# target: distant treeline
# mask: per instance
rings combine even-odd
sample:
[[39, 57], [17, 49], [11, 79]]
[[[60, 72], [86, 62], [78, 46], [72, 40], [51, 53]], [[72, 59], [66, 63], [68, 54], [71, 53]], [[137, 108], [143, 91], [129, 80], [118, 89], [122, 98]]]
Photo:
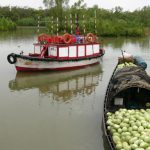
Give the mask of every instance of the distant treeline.
[[[70, 13], [72, 18], [73, 24], [73, 32], [75, 33], [76, 24], [75, 15], [76, 14], [78, 14], [78, 18], [80, 30], [83, 35], [84, 28], [85, 26], [85, 31], [86, 33], [91, 32], [95, 33], [96, 31], [98, 35], [105, 36], [143, 36], [147, 30], [144, 29], [150, 28], [150, 7], [143, 7], [143, 8], [139, 10], [135, 10], [134, 12], [125, 11], [120, 7], [116, 7], [112, 10], [108, 10], [100, 8], [96, 5], [92, 7], [94, 8], [79, 7], [78, 9], [72, 6], [64, 9], [60, 12], [57, 8], [53, 7], [52, 7], [48, 9], [38, 9], [38, 10], [30, 8], [24, 8], [12, 7], [11, 9], [8, 7], [0, 7], [0, 30], [6, 30], [15, 29], [15, 24], [18, 26], [38, 26], [38, 20], [40, 20], [39, 24], [41, 25], [39, 26], [46, 26], [49, 32], [52, 33], [50, 32], [56, 33], [57, 16], [59, 19], [59, 23], [58, 28], [59, 26], [59, 32], [64, 32], [64, 28], [69, 34], [71, 32], [70, 21]], [[96, 20], [95, 17], [95, 13], [96, 15]], [[96, 28], [95, 30], [95, 26], [96, 24]], [[84, 14], [84, 19], [83, 17]]]

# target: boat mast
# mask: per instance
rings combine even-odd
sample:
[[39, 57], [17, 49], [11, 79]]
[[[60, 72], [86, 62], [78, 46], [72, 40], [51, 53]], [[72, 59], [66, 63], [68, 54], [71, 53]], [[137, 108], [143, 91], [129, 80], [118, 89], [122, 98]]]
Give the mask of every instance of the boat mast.
[[58, 23], [59, 23], [58, 20], [59, 21], [57, 16], [57, 35], [58, 37], [58, 29], [59, 31], [58, 26], [59, 26]]
[[53, 15], [51, 18], [51, 33], [53, 36], [53, 25], [54, 21], [53, 20]]
[[71, 34], [73, 34], [72, 27], [73, 27], [72, 22], [72, 14], [70, 14], [70, 24], [71, 30]]
[[40, 16], [38, 16], [38, 21], [37, 32], [39, 32], [40, 22]]
[[95, 20], [95, 34], [97, 34], [97, 29], [96, 22], [97, 24], [96, 19], [96, 14], [97, 16], [96, 11], [95, 9], [95, 18], [94, 16]]
[[123, 59], [124, 64], [126, 67], [125, 59], [122, 48], [121, 51]]
[[64, 27], [64, 33], [66, 33], [66, 30], [67, 26], [66, 28], [67, 20], [66, 16], [65, 15]]
[[85, 15], [83, 15], [83, 31], [85, 36], [85, 30], [86, 32], [85, 27]]
[[80, 33], [78, 20], [78, 14], [75, 14], [76, 18], [76, 35], [79, 35]]

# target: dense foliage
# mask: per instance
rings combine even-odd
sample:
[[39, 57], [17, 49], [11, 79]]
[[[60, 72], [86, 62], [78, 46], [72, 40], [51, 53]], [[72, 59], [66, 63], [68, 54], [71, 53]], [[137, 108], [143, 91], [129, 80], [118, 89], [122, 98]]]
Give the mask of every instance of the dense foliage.
[[11, 21], [10, 19], [0, 18], [0, 31], [4, 31], [17, 29], [16, 28], [16, 24]]
[[[112, 10], [108, 10], [100, 8], [96, 5], [91, 8], [87, 8], [85, 2], [84, 4], [84, 0], [80, 0], [70, 7], [67, 4], [68, 0], [64, 0], [59, 3], [59, 0], [55, 1], [54, 0], [48, 1], [50, 0], [45, 0], [44, 2], [46, 6], [48, 2], [56, 2], [52, 4], [54, 5], [48, 5], [50, 6], [45, 9], [43, 9], [39, 8], [38, 10], [30, 8], [24, 8], [12, 7], [11, 9], [8, 7], [0, 7], [0, 24], [2, 29], [2, 22], [4, 22], [2, 18], [7, 18], [15, 23], [20, 26], [37, 26], [38, 24], [38, 20], [40, 20], [39, 24], [41, 25], [39, 26], [46, 26], [48, 27], [48, 31], [51, 32], [56, 33], [57, 29], [56, 30], [57, 19], [58, 17], [58, 24], [59, 32], [64, 32], [64, 28], [67, 32], [71, 33], [70, 22], [70, 13], [73, 23], [73, 33], [75, 33], [75, 27], [76, 29], [75, 21], [76, 23], [75, 15], [78, 14], [79, 25], [81, 33], [83, 33], [85, 26], [85, 33], [91, 32], [95, 33], [97, 31], [98, 35], [105, 36], [141, 36], [145, 34], [145, 32], [149, 32], [150, 22], [150, 8], [149, 6], [145, 7], [140, 10], [136, 10], [132, 12], [126, 11], [122, 11], [124, 10], [120, 7], [116, 7]], [[95, 27], [95, 13], [96, 15], [96, 30]], [[84, 19], [83, 17], [84, 14]]]

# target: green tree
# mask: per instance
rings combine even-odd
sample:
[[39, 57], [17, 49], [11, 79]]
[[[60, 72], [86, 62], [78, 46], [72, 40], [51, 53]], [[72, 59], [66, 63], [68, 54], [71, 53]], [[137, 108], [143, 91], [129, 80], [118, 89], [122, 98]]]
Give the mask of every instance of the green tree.
[[86, 3], [84, 3], [84, 0], [77, 0], [79, 1], [75, 2], [73, 6], [72, 7], [72, 8], [79, 9], [85, 9], [86, 7]]
[[55, 1], [56, 0], [43, 0], [43, 2], [46, 8], [49, 9], [53, 7], [54, 7]]
[[[58, 17], [60, 26], [61, 28], [63, 24], [62, 25], [63, 17], [63, 12], [64, 14], [63, 10], [67, 7], [68, 7], [69, 0], [43, 0], [43, 2], [47, 8], [53, 10], [52, 13], [52, 14], [55, 18]], [[57, 16], [55, 16], [56, 13]]]

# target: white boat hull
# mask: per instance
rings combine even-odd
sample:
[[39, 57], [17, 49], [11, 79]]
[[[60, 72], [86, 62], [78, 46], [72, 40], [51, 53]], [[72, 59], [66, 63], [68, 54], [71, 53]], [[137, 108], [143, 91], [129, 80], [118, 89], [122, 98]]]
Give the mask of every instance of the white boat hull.
[[80, 60], [70, 60], [66, 61], [68, 60], [62, 61], [46, 61], [38, 60], [38, 61], [27, 59], [21, 58], [17, 58], [17, 60], [15, 64], [16, 68], [18, 71], [35, 70], [63, 70], [68, 69], [79, 68], [95, 64], [99, 63], [99, 57], [95, 58]]

